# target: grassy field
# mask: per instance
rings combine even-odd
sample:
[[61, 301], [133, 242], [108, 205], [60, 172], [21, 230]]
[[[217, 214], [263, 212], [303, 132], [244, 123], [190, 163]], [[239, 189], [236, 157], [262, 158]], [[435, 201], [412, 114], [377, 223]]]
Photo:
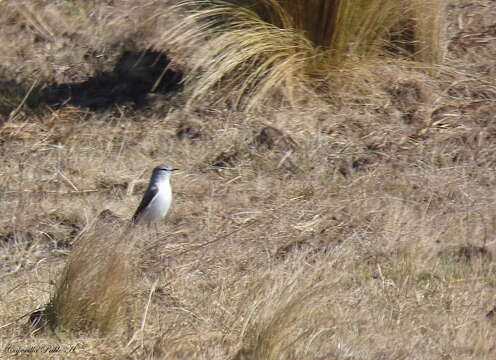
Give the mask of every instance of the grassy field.
[[[145, 55], [146, 68], [129, 69], [128, 62], [159, 39], [164, 28], [179, 21], [164, 10], [164, 1], [25, 0], [13, 2], [0, 1], [0, 214], [0, 358], [149, 359], [495, 359], [496, 265], [496, 115], [496, 4], [490, 0], [448, 2], [447, 56], [436, 72], [422, 70], [415, 63], [374, 61], [367, 67], [342, 69], [346, 82], [336, 79], [328, 101], [315, 99], [298, 108], [266, 105], [250, 112], [235, 110], [228, 101], [218, 103], [218, 92], [189, 107], [177, 81], [188, 68], [188, 59], [175, 49], [168, 51], [170, 71], [164, 75], [168, 85], [145, 91], [158, 75], [152, 66], [159, 51]], [[127, 223], [138, 205], [153, 167], [167, 163], [182, 169], [171, 178], [175, 198], [168, 217], [156, 230], [129, 227]], [[35, 310], [47, 307], [58, 316], [56, 329], [32, 327], [28, 319]], [[159, 22], [146, 21], [153, 15]]]

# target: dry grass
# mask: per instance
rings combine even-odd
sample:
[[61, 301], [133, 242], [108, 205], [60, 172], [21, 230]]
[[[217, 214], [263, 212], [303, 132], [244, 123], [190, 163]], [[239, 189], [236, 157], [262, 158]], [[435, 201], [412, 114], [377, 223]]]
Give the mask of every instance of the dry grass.
[[411, 6], [410, 10], [413, 15], [414, 22], [415, 44], [415, 59], [424, 63], [437, 64], [442, 64], [446, 54], [446, 28], [447, 0], [416, 0], [411, 2]]
[[[421, 0], [410, 2], [385, 0], [325, 1], [281, 1], [277, 0], [251, 1], [207, 1], [181, 1], [174, 8], [178, 14], [185, 12], [186, 16], [165, 33], [154, 45], [158, 49], [176, 48], [190, 60], [192, 69], [186, 78], [187, 89], [190, 93], [188, 105], [209, 97], [210, 91], [217, 91], [217, 102], [232, 101], [234, 106], [251, 110], [267, 102], [274, 105], [278, 96], [292, 105], [303, 104], [310, 98], [335, 96], [337, 88], [322, 93], [322, 82], [335, 75], [343, 79], [345, 74], [341, 70], [348, 68], [350, 63], [357, 67], [369, 67], [375, 58], [406, 59], [415, 60], [425, 67], [440, 64], [443, 59], [445, 44], [444, 30], [446, 13], [444, 0]], [[366, 92], [370, 88], [365, 85], [360, 89]]]
[[[32, 10], [24, 13], [10, 2], [0, 16], [2, 79], [28, 86], [3, 92], [1, 104], [9, 103], [1, 115], [0, 222], [0, 348], [4, 357], [33, 346], [75, 346], [71, 353], [21, 355], [29, 358], [128, 359], [486, 359], [494, 358], [495, 212], [495, 127], [496, 93], [493, 38], [494, 4], [490, 1], [449, 4], [449, 46], [445, 57], [450, 69], [433, 76], [403, 62], [373, 63], [367, 68], [350, 65], [341, 72], [361, 85], [330, 78], [343, 91], [327, 104], [309, 100], [305, 107], [289, 109], [266, 105], [262, 114], [236, 112], [231, 106], [202, 104], [186, 109], [182, 94], [148, 94], [148, 105], [118, 104], [100, 113], [74, 106], [19, 105], [33, 82], [50, 88], [50, 82], [81, 82], [103, 70], [109, 72], [122, 49], [153, 44], [159, 40], [167, 23], [162, 15], [146, 23], [145, 19], [160, 10], [159, 2], [143, 1], [110, 5], [96, 2], [27, 0], [18, 3]], [[171, 178], [175, 199], [168, 218], [155, 233], [128, 232], [117, 222], [94, 223], [103, 209], [127, 222], [138, 204], [152, 167], [167, 162], [183, 170]], [[54, 332], [35, 329], [26, 320], [32, 312], [51, 302], [60, 325]], [[181, 54], [171, 53], [176, 67], [185, 66]]]
[[[213, 89], [222, 87], [223, 98], [219, 100], [233, 99], [236, 107], [240, 106], [250, 108], [257, 104], [262, 103], [269, 97], [275, 95], [274, 90], [282, 90], [285, 99], [292, 101], [306, 94], [315, 97], [310, 88], [305, 85], [308, 81], [307, 76], [309, 64], [314, 61], [320, 61], [315, 58], [319, 55], [309, 40], [303, 35], [288, 28], [280, 28], [273, 24], [263, 21], [257, 13], [251, 10], [226, 3], [214, 6], [205, 1], [203, 5], [210, 5], [199, 11], [196, 2], [186, 2], [178, 5], [179, 10], [191, 6], [195, 7], [183, 21], [179, 22], [159, 40], [155, 46], [161, 48], [172, 46], [177, 48], [193, 61], [187, 82], [191, 91], [189, 104], [192, 104], [204, 97]], [[279, 17], [285, 22], [284, 14]], [[228, 77], [229, 81], [221, 82]]]
[[132, 314], [129, 310], [129, 302], [132, 295], [130, 284], [134, 283], [136, 278], [133, 253], [135, 253], [134, 244], [135, 240], [124, 231], [126, 225], [122, 223], [98, 219], [92, 231], [78, 238], [52, 296], [45, 311], [50, 327], [54, 329], [79, 333], [89, 333], [96, 331], [103, 335], [116, 328], [119, 322], [123, 322], [123, 318], [132, 318]]

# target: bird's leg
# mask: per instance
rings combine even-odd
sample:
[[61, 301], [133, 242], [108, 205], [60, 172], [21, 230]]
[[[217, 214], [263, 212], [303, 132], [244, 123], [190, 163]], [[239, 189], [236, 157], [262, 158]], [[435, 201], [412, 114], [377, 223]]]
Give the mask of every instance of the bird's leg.
[[158, 238], [159, 233], [158, 228], [158, 224], [156, 223], [154, 223], [155, 237], [157, 240]]
[[151, 245], [152, 243], [153, 238], [152, 233], [152, 224], [150, 223], [148, 223], [147, 226], [148, 240]]

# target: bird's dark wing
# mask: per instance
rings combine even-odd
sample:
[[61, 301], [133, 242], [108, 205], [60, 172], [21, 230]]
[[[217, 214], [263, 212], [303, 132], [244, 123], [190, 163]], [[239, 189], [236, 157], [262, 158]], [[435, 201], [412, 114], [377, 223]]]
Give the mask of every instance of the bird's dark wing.
[[157, 186], [153, 185], [147, 189], [137, 209], [132, 218], [132, 222], [136, 223], [138, 222], [142, 212], [150, 203], [157, 194], [159, 190]]

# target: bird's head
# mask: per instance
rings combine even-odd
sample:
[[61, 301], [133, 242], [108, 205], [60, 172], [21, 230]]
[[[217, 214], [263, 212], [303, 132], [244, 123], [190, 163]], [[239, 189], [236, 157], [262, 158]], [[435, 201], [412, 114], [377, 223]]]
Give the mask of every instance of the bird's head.
[[162, 165], [157, 167], [153, 170], [154, 175], [161, 175], [170, 174], [174, 171], [180, 170], [169, 165]]

